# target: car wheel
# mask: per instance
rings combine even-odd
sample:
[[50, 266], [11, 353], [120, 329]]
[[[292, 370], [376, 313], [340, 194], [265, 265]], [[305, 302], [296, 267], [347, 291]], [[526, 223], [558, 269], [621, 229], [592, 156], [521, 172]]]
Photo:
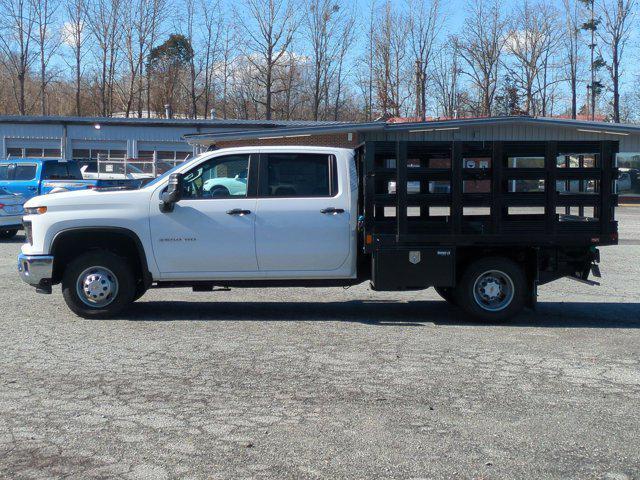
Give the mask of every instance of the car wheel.
[[15, 237], [18, 232], [18, 229], [1, 229], [0, 232], [0, 239], [10, 239], [14, 237]]
[[62, 289], [64, 298], [69, 308], [76, 314], [84, 318], [106, 318], [113, 317], [133, 302], [136, 294], [136, 284], [134, 275], [128, 263], [122, 258], [108, 251], [96, 251], [81, 255], [72, 261], [65, 270], [62, 281]]
[[446, 301], [450, 304], [452, 305], [456, 305], [455, 297], [454, 292], [454, 288], [450, 287], [434, 287], [435, 291]]
[[231, 196], [229, 191], [226, 187], [222, 186], [214, 186], [209, 192], [209, 196], [218, 198], [223, 197], [227, 197]]
[[526, 279], [523, 271], [516, 263], [506, 258], [495, 257], [483, 259], [473, 263], [467, 268], [454, 292], [454, 299], [459, 307], [474, 318], [490, 321], [500, 321], [507, 320], [521, 311], [525, 305], [526, 293]]

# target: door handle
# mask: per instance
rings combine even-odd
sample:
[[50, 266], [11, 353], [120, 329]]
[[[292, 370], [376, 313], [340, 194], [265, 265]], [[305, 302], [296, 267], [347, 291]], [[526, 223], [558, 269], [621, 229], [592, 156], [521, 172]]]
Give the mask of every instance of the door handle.
[[242, 216], [250, 214], [252, 212], [249, 210], [245, 210], [237, 208], [235, 209], [233, 209], [226, 212], [229, 215], [235, 215]]
[[327, 207], [329, 208], [322, 209], [320, 212], [320, 213], [327, 214], [339, 214], [344, 213], [344, 209], [337, 208], [331, 207]]

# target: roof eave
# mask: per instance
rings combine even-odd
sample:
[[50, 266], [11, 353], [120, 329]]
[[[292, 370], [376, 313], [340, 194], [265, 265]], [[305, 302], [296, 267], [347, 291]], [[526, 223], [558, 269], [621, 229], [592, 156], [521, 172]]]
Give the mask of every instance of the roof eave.
[[370, 123], [356, 123], [336, 125], [287, 128], [283, 127], [277, 128], [267, 133], [259, 131], [238, 131], [219, 133], [204, 133], [187, 134], [182, 137], [190, 144], [211, 145], [221, 141], [250, 140], [271, 140], [288, 138], [303, 137], [315, 135], [328, 135], [332, 134], [384, 130], [386, 124], [379, 122], [374, 122]]

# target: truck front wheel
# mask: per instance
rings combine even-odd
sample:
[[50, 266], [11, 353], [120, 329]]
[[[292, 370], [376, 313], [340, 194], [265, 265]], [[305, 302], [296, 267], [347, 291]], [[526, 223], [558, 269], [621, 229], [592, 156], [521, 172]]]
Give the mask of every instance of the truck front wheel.
[[525, 305], [526, 293], [526, 282], [524, 272], [516, 263], [506, 258], [494, 257], [479, 260], [470, 265], [464, 273], [459, 284], [456, 288], [454, 297], [457, 305], [470, 315], [478, 319], [490, 321], [500, 321], [505, 320], [519, 313]]
[[136, 294], [136, 287], [135, 278], [131, 268], [124, 259], [107, 251], [93, 251], [81, 255], [68, 264], [63, 276], [62, 283], [63, 296], [68, 306], [75, 314], [84, 318], [106, 318], [113, 317], [133, 302]]

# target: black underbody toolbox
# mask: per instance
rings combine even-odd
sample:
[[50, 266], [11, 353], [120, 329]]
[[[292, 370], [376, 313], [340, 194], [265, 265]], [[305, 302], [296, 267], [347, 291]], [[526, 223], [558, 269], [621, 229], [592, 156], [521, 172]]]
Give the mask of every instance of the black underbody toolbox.
[[397, 248], [380, 250], [375, 252], [372, 257], [372, 289], [377, 290], [403, 290], [422, 289], [429, 286], [451, 287], [455, 285], [455, 248], [449, 247], [399, 247]]

